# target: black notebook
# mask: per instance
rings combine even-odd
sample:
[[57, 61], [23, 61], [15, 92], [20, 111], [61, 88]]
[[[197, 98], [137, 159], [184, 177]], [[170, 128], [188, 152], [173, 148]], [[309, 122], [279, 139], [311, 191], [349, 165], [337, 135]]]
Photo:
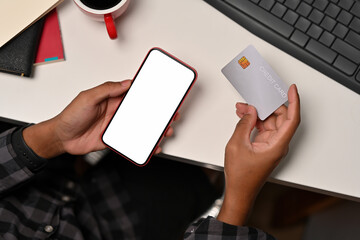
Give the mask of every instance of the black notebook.
[[0, 71], [11, 73], [23, 76], [30, 77], [32, 72], [33, 66], [34, 61], [36, 56], [38, 45], [40, 38], [44, 21], [44, 17], [32, 25], [27, 29], [17, 36], [8, 42], [0, 48]]

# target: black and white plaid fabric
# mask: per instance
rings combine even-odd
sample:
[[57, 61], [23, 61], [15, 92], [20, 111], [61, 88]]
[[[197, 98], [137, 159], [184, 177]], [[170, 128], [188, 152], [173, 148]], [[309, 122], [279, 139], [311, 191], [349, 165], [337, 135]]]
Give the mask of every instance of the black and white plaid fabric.
[[218, 221], [212, 217], [207, 217], [206, 219], [204, 218], [201, 219], [189, 226], [184, 236], [184, 240], [276, 240], [272, 236], [256, 228], [248, 227], [240, 227], [231, 225]]
[[[80, 179], [72, 172], [75, 159], [70, 156], [52, 160], [40, 171], [34, 171], [40, 167], [30, 168], [28, 161], [33, 165], [37, 162], [45, 162], [38, 159], [32, 159], [31, 153], [20, 153], [16, 151], [18, 146], [14, 147], [12, 136], [16, 133], [16, 129], [12, 129], [0, 134], [0, 239], [10, 240], [21, 239], [103, 240], [142, 239], [138, 234], [140, 222], [139, 215], [131, 201], [130, 196], [123, 186], [121, 178], [117, 172], [105, 167], [92, 168], [89, 174]], [[183, 236], [188, 240], [208, 239], [233, 240], [274, 239], [262, 231], [252, 228], [231, 226], [209, 217], [192, 224]], [[149, 239], [164, 239], [155, 236]], [[18, 155], [27, 156], [26, 159]]]

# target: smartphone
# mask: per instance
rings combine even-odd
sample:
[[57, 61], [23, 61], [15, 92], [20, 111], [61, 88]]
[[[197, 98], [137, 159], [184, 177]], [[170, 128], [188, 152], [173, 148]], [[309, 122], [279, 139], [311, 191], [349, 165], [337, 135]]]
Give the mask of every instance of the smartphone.
[[195, 70], [191, 67], [165, 51], [159, 48], [152, 48], [147, 54], [135, 76], [129, 89], [118, 107], [102, 136], [102, 140], [105, 145], [117, 153], [139, 166], [144, 166], [150, 159], [164, 135], [165, 131], [171, 123], [180, 106], [196, 80], [197, 74]]

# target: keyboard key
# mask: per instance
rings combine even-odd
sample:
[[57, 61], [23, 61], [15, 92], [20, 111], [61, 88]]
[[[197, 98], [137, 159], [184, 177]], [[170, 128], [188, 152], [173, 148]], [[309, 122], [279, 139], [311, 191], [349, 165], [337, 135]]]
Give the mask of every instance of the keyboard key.
[[345, 41], [349, 43], [355, 47], [359, 49], [360, 49], [360, 35], [352, 31], [350, 31], [347, 36], [346, 35]]
[[296, 11], [296, 12], [305, 17], [307, 17], [310, 13], [312, 9], [312, 7], [311, 6], [303, 2], [301, 2], [299, 6]]
[[354, 17], [352, 21], [349, 26], [349, 27], [355, 31], [356, 32], [360, 33], [360, 19], [355, 17], [355, 19]]
[[286, 6], [291, 9], [294, 10], [296, 9], [300, 2], [300, 0], [286, 0], [285, 5]]
[[292, 41], [302, 47], [304, 47], [309, 39], [309, 37], [305, 34], [302, 32], [298, 30], [295, 30], [293, 34], [290, 39]]
[[320, 42], [329, 47], [330, 47], [334, 40], [335, 40], [335, 36], [332, 34], [326, 31], [324, 31], [319, 40]]
[[307, 32], [307, 36], [308, 35], [315, 39], [318, 39], [323, 31], [322, 28], [321, 28], [318, 26], [314, 24], [312, 24]]
[[338, 23], [335, 27], [333, 31], [332, 32], [333, 34], [342, 39], [344, 38], [348, 31], [348, 28], [343, 25], [340, 23]]
[[262, 0], [259, 5], [261, 7], [269, 11], [275, 3], [275, 0]]
[[329, 0], [332, 2], [336, 4], [340, 1], [338, 0]]
[[337, 38], [331, 48], [342, 55], [345, 56], [357, 64], [360, 64], [360, 50], [357, 49], [343, 41]]
[[345, 25], [348, 25], [350, 22], [352, 18], [352, 15], [344, 10], [342, 10], [337, 18], [338, 21]]
[[351, 9], [351, 10], [350, 12], [356, 16], [360, 18], [360, 2], [359, 1], [355, 2], [355, 3]]
[[279, 3], [276, 3], [272, 10], [271, 9], [271, 13], [280, 18], [282, 18], [285, 13], [287, 9], [286, 7]]
[[258, 4], [260, 1], [261, 0], [250, 0], [256, 4]]
[[356, 79], [360, 84], [360, 71], [359, 71], [356, 77]]
[[331, 17], [334, 18], [336, 18], [339, 13], [341, 9], [339, 7], [332, 3], [330, 3], [326, 9], [325, 13]]
[[326, 0], [316, 0], [315, 2], [314, 0], [313, 7], [314, 7], [320, 10], [321, 11], [323, 11], [327, 6], [329, 2]]
[[327, 16], [326, 15], [322, 22], [320, 26], [330, 32], [332, 31], [336, 24], [336, 21], [333, 19]]
[[357, 68], [357, 65], [349, 60], [345, 58], [340, 55], [336, 58], [336, 59], [333, 65], [338, 69], [344, 73], [350, 76], [352, 76], [355, 72]]
[[299, 16], [298, 14], [291, 10], [288, 10], [283, 18], [283, 20], [292, 25], [294, 25]]
[[229, 4], [246, 13], [251, 12], [252, 17], [253, 17], [264, 24], [265, 25], [269, 27], [283, 36], [287, 38], [290, 37], [291, 34], [294, 28], [288, 24], [284, 22], [265, 10], [258, 7], [250, 2], [241, 0], [242, 1], [234, 0], [226, 0]]
[[308, 20], [302, 17], [300, 17], [295, 25], [296, 28], [304, 32], [306, 32], [310, 26], [311, 24], [312, 23]]
[[335, 59], [337, 55], [337, 53], [329, 48], [328, 48], [322, 44], [313, 39], [310, 39], [310, 40], [306, 46], [305, 49], [307, 50], [316, 56], [331, 64]]
[[314, 0], [304, 0], [305, 2], [311, 5], [312, 4]]
[[311, 13], [308, 19], [315, 23], [315, 24], [319, 24], [322, 20], [325, 15], [323, 13], [316, 9], [314, 9]]
[[354, 0], [340, 0], [339, 4], [337, 5], [344, 9], [348, 11], [349, 9], [350, 11], [351, 6], [354, 4]]

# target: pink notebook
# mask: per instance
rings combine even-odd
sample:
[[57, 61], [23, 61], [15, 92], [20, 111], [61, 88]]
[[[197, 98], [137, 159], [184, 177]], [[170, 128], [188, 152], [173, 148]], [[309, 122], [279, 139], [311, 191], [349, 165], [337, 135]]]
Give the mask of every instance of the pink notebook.
[[58, 15], [56, 9], [54, 9], [46, 16], [44, 24], [42, 33], [39, 44], [36, 58], [34, 64], [35, 65], [54, 62], [61, 61], [65, 60], [63, 47], [61, 33], [58, 19]]

